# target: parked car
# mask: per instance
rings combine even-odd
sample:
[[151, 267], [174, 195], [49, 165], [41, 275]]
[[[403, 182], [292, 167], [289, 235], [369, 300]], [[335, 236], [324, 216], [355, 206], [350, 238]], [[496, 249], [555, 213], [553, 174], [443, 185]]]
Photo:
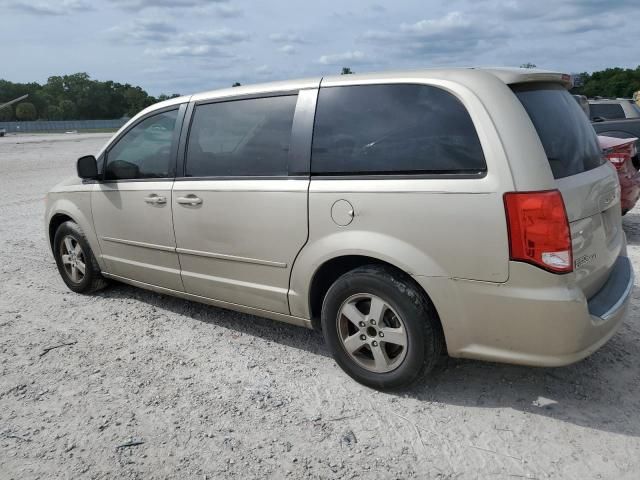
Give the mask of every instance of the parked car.
[[640, 107], [638, 107], [632, 99], [589, 99], [589, 114], [592, 121], [596, 122], [606, 120], [613, 120], [629, 118], [640, 118]]
[[573, 95], [574, 98], [578, 103], [588, 118], [590, 118], [590, 113], [589, 102], [587, 97], [583, 95]]
[[637, 138], [633, 138], [621, 139], [613, 137], [602, 136], [598, 136], [599, 143], [606, 157], [616, 169], [621, 187], [621, 202], [622, 216], [634, 207], [640, 195], [640, 174], [636, 166], [638, 162], [638, 152], [636, 146]]
[[6, 133], [6, 129], [2, 128], [0, 128], [0, 137], [4, 137]]
[[[599, 136], [614, 137], [619, 139], [636, 138], [636, 152], [640, 152], [640, 123], [640, 118], [624, 118], [617, 120], [604, 120], [600, 119], [592, 123], [592, 125]], [[589, 103], [586, 96], [580, 95], [573, 95], [573, 96], [585, 113], [588, 118], [591, 118]], [[636, 169], [640, 169], [640, 161], [638, 153], [630, 159]]]
[[[635, 119], [629, 118], [630, 119], [614, 120], [610, 120], [591, 123], [598, 135], [613, 137], [621, 139], [632, 138], [640, 138], [640, 118]], [[636, 169], [640, 169], [640, 162], [639, 155], [637, 154], [631, 159]], [[640, 140], [636, 140], [636, 151], [640, 153]]]
[[633, 268], [626, 254], [617, 175], [603, 156], [590, 123], [567, 90], [569, 77], [558, 73], [516, 69], [447, 69], [343, 76], [231, 88], [163, 101], [137, 114], [96, 155], [78, 159], [78, 176], [56, 186], [47, 196], [45, 220], [50, 245], [63, 281], [73, 292], [91, 293], [111, 279], [167, 294], [321, 330], [337, 363], [357, 381], [382, 390], [412, 383], [435, 364], [444, 349], [450, 356], [540, 366], [566, 365], [592, 354], [614, 334], [623, 320], [633, 285]]

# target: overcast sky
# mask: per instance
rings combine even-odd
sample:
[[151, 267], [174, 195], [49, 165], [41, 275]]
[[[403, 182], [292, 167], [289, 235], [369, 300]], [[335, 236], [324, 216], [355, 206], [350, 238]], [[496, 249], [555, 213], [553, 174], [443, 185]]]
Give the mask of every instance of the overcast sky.
[[485, 0], [396, 0], [392, 1], [340, 0], [93, 0], [0, 0], [0, 79], [45, 82], [48, 76], [87, 71], [93, 78], [140, 85], [151, 93], [190, 93], [230, 85], [236, 81], [246, 83], [338, 73], [344, 65], [357, 72], [437, 66], [519, 65], [529, 61], [540, 67], [568, 72], [592, 71], [610, 66], [637, 67], [640, 63], [640, 0]]

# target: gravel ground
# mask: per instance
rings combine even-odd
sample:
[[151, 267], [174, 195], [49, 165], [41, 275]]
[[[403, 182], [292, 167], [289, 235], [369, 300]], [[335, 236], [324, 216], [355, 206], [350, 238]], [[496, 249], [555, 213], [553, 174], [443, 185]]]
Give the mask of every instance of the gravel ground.
[[[69, 292], [59, 277], [43, 233], [43, 196], [49, 187], [73, 173], [76, 157], [97, 151], [109, 136], [103, 134], [11, 136], [0, 139], [0, 367], [0, 479], [61, 478], [426, 478], [448, 479], [487, 478], [637, 479], [640, 475], [640, 299], [636, 291], [625, 325], [605, 347], [588, 359], [567, 368], [535, 369], [445, 358], [425, 383], [401, 394], [383, 394], [356, 384], [336, 367], [318, 333], [259, 318], [176, 299], [117, 284], [91, 297]], [[640, 209], [624, 217], [633, 260], [640, 261]]]

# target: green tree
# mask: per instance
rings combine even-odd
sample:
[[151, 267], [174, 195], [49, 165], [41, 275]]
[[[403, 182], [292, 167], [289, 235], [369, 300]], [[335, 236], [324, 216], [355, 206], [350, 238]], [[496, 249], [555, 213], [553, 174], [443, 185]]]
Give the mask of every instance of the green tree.
[[27, 102], [22, 102], [17, 105], [16, 110], [16, 116], [18, 120], [25, 121], [31, 121], [36, 120], [37, 116], [37, 111], [33, 103]]
[[343, 67], [341, 71], [341, 75], [355, 74], [353, 73], [356, 73], [352, 71], [350, 67]]
[[520, 68], [524, 68], [529, 69], [537, 68], [537, 65], [530, 62], [526, 62], [528, 63], [521, 64], [520, 67]]
[[579, 89], [575, 89], [575, 93], [583, 94], [589, 97], [601, 96], [614, 98], [619, 97], [631, 98], [634, 92], [640, 90], [640, 66], [634, 69], [610, 68], [590, 74], [583, 74], [583, 84]]
[[72, 120], [77, 119], [77, 108], [73, 101], [66, 99], [61, 101], [58, 107], [63, 120]]
[[62, 111], [59, 106], [54, 105], [52, 105], [48, 107], [47, 112], [47, 119], [50, 120], [56, 121], [57, 120], [63, 120], [63, 116]]
[[241, 86], [241, 83], [239, 82], [234, 82], [232, 85], [232, 87], [237, 87]]
[[0, 109], [0, 121], [11, 121], [13, 118], [13, 108], [11, 105]]

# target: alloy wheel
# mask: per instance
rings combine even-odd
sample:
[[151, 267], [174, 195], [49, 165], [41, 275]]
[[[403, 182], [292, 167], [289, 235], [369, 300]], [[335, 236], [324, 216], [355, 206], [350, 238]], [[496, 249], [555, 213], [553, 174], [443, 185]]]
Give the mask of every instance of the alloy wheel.
[[337, 320], [337, 327], [342, 346], [349, 356], [360, 366], [371, 372], [380, 373], [390, 372], [399, 366], [406, 356], [408, 344], [408, 336], [403, 320], [386, 301], [375, 295], [362, 293], [351, 296], [343, 303], [339, 310]]

